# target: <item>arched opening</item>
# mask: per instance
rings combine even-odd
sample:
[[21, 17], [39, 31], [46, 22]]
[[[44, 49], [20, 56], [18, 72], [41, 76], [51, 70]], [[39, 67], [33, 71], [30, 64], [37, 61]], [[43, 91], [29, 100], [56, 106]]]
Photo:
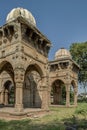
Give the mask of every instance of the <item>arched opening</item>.
[[66, 91], [64, 82], [60, 80], [57, 80], [53, 82], [51, 90], [51, 104], [58, 105], [65, 105], [66, 97]]
[[14, 94], [15, 96], [14, 86], [13, 88], [14, 84], [14, 73], [12, 65], [8, 62], [7, 61], [3, 61], [0, 65], [0, 103], [5, 105], [9, 105], [10, 104], [11, 106], [11, 103], [13, 107], [15, 101]]
[[36, 66], [32, 65], [30, 65], [27, 69], [25, 75], [24, 83], [23, 94], [23, 101], [24, 107], [31, 108], [41, 108], [42, 101], [42, 97], [41, 84], [42, 80], [41, 75], [42, 74], [39, 68], [39, 71]]
[[15, 91], [14, 86], [12, 82], [13, 81], [7, 80], [4, 84], [4, 103], [5, 105], [14, 106], [15, 100]]

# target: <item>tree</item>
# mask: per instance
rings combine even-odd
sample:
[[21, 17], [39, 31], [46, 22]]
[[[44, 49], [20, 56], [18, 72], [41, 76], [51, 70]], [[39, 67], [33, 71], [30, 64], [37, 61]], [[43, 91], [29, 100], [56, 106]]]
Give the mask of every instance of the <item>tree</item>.
[[70, 50], [72, 57], [72, 59], [76, 61], [77, 63], [78, 65], [79, 63], [80, 69], [78, 76], [79, 83], [82, 85], [86, 93], [87, 83], [87, 42], [82, 42], [84, 43], [74, 43], [70, 46]]

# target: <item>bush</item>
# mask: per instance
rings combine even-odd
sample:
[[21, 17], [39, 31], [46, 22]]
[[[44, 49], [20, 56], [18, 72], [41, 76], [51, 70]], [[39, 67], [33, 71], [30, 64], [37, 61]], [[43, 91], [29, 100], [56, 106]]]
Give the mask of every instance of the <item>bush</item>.
[[85, 104], [82, 105], [75, 110], [75, 114], [77, 115], [81, 115], [82, 116], [86, 119], [87, 115], [87, 105], [83, 105]]

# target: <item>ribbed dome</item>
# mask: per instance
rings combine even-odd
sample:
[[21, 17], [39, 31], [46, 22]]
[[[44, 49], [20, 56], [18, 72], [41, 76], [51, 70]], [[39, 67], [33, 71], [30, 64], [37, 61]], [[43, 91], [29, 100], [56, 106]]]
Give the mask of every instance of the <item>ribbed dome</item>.
[[27, 9], [19, 8], [20, 7], [12, 9], [8, 15], [7, 16], [6, 21], [7, 23], [12, 21], [18, 17], [20, 16], [27, 20], [28, 22], [35, 26], [36, 26], [36, 22], [35, 19], [31, 13], [31, 11], [30, 13]]
[[60, 59], [68, 58], [72, 58], [70, 52], [67, 50], [63, 48], [59, 49], [55, 54], [55, 60]]

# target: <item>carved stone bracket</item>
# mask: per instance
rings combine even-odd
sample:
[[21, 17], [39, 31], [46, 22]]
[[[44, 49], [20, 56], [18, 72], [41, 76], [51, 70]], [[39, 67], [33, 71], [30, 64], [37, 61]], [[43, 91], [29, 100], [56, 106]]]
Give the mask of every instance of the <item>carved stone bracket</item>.
[[14, 71], [15, 75], [15, 82], [16, 82], [20, 83], [24, 81], [24, 77], [25, 71], [23, 68], [22, 69], [20, 65], [18, 69], [17, 67]]

